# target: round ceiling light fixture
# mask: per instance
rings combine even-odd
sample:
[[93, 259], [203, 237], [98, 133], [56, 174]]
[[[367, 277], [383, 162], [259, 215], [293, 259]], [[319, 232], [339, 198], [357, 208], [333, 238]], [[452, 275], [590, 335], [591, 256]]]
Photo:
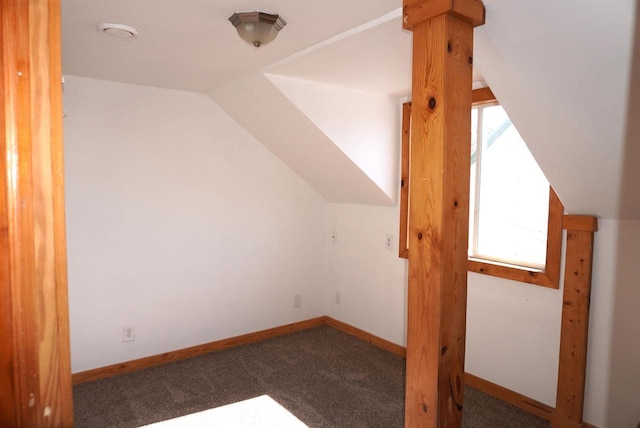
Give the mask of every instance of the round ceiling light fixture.
[[277, 14], [255, 10], [254, 11], [236, 12], [228, 19], [233, 24], [241, 38], [256, 47], [259, 47], [268, 43], [275, 39], [279, 31], [286, 25], [286, 21]]
[[133, 27], [126, 25], [122, 24], [110, 23], [100, 23], [97, 27], [98, 32], [102, 35], [110, 39], [119, 40], [129, 41], [137, 39], [139, 34], [138, 30]]

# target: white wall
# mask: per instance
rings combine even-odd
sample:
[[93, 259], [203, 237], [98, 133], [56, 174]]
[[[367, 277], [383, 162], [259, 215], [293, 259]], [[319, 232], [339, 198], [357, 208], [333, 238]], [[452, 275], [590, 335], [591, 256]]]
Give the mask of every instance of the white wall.
[[638, 279], [638, 263], [640, 259], [640, 220], [628, 221], [609, 221], [611, 229], [616, 229], [617, 235], [616, 258], [610, 268], [611, 276], [615, 285], [613, 289], [611, 310], [608, 314], [611, 320], [611, 329], [608, 344], [602, 344], [609, 349], [609, 388], [607, 422], [606, 427], [626, 427], [635, 428], [640, 422], [640, 334], [639, 330], [640, 286]]
[[[66, 189], [72, 369], [76, 372], [194, 345], [323, 315], [323, 290], [326, 272], [325, 201], [305, 182], [300, 179], [204, 95], [67, 76], [63, 105], [68, 113], [65, 122]], [[136, 341], [122, 343], [122, 326], [136, 325]], [[293, 309], [293, 294], [302, 294], [303, 308]]]
[[470, 273], [468, 277], [467, 342], [465, 367], [466, 371], [537, 400], [555, 407], [562, 303], [562, 291], [498, 278], [480, 274]]
[[[398, 344], [406, 345], [407, 267], [407, 261], [398, 257], [398, 247], [399, 213], [397, 207], [383, 207], [349, 204], [327, 204], [327, 237], [333, 232], [337, 233], [337, 243], [329, 243], [328, 251], [329, 269], [325, 300], [327, 315]], [[386, 235], [393, 235], [393, 250], [385, 250]], [[335, 302], [336, 292], [341, 294], [341, 304]]]

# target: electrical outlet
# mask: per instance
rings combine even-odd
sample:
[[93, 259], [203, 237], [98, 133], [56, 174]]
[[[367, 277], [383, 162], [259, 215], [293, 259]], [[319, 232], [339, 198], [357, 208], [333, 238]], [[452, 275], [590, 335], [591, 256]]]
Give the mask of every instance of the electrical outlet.
[[388, 250], [393, 250], [393, 236], [391, 235], [386, 235], [385, 242], [385, 249]]
[[333, 231], [331, 234], [331, 239], [332, 243], [336, 244], [337, 242], [338, 237], [337, 236], [337, 231]]
[[300, 295], [294, 295], [294, 308], [300, 308], [302, 305], [302, 296]]
[[341, 293], [337, 292], [336, 291], [335, 298], [335, 303], [337, 304], [341, 304]]
[[134, 341], [135, 339], [135, 326], [124, 326], [123, 329], [123, 342]]

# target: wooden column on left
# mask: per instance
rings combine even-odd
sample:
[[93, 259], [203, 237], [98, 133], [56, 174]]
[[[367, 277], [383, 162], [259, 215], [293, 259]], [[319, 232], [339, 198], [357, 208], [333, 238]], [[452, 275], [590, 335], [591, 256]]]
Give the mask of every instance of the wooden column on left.
[[408, 240], [409, 246], [407, 349], [405, 416], [405, 427], [460, 427], [462, 422], [466, 316], [467, 264], [473, 49], [473, 28], [484, 23], [484, 5], [478, 0], [403, 0], [404, 28], [413, 31], [413, 50]]
[[0, 92], [3, 101], [0, 110], [0, 308], [0, 426], [23, 427], [67, 427], [73, 425], [69, 340], [65, 229], [64, 224], [60, 26], [60, 0], [2, 0], [0, 8], [0, 66], [2, 73]]

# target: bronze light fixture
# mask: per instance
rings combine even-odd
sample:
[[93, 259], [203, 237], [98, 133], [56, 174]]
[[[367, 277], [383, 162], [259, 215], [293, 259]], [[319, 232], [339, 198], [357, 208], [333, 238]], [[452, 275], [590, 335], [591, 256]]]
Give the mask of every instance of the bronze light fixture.
[[281, 29], [286, 25], [286, 21], [277, 14], [255, 10], [256, 11], [236, 12], [228, 19], [236, 29], [241, 38], [256, 47], [264, 45], [274, 40]]

